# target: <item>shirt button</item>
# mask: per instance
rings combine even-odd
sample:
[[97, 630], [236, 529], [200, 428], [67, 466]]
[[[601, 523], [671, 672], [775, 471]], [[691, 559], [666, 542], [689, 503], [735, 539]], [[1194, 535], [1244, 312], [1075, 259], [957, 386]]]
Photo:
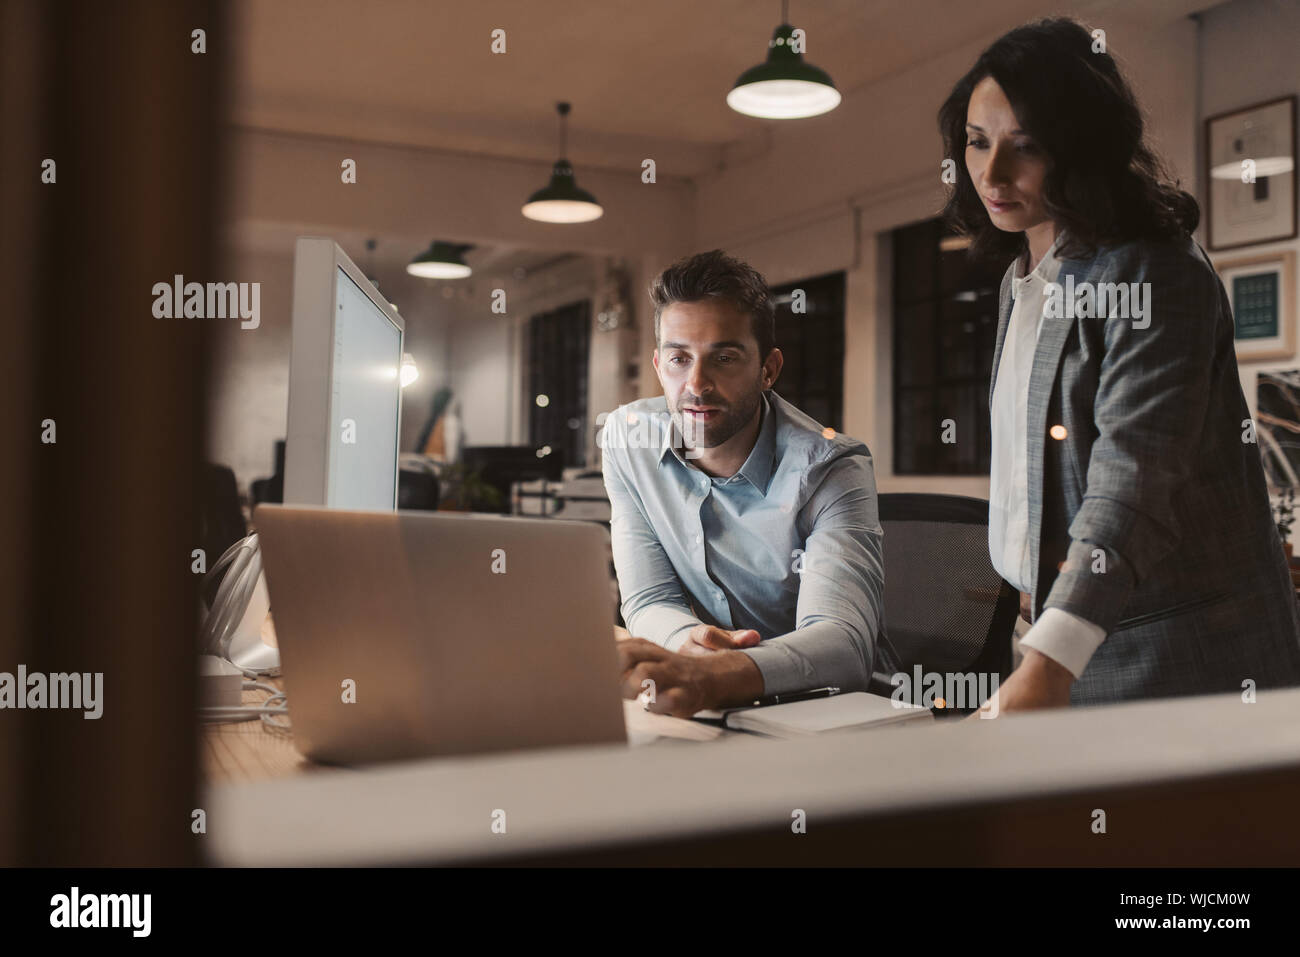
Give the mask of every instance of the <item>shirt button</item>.
[[702, 542], [702, 535], [697, 535], [695, 536], [695, 540], [696, 544], [701, 544]]

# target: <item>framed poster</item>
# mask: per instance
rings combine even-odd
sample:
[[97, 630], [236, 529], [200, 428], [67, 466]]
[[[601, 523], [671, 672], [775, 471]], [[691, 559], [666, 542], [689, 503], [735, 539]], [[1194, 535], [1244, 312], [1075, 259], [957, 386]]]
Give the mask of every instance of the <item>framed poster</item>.
[[1295, 328], [1297, 321], [1295, 290], [1295, 251], [1288, 250], [1268, 255], [1216, 260], [1215, 266], [1230, 299], [1233, 314], [1236, 351], [1239, 362], [1256, 361], [1291, 357], [1295, 350]]
[[1296, 99], [1293, 95], [1207, 118], [1205, 125], [1207, 168], [1207, 237], [1210, 250], [1222, 250], [1292, 238], [1297, 235]]

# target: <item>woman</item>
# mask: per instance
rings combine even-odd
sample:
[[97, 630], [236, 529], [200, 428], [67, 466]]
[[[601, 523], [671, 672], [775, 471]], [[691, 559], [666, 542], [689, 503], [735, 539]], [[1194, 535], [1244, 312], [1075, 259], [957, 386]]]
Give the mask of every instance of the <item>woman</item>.
[[993, 44], [956, 86], [938, 115], [947, 153], [959, 171], [945, 213], [960, 231], [972, 237], [972, 253], [1013, 259], [1003, 280], [991, 403], [993, 449], [990, 504], [990, 555], [999, 573], [1024, 594], [1032, 627], [1022, 641], [1026, 659], [1001, 687], [996, 707], [1007, 710], [1300, 684], [1300, 619], [1283, 549], [1273, 522], [1260, 457], [1236, 368], [1230, 303], [1205, 254], [1190, 237], [1200, 217], [1195, 199], [1172, 184], [1144, 139], [1141, 111], [1113, 59], [1085, 28], [1070, 19], [1051, 19], [1016, 28]]

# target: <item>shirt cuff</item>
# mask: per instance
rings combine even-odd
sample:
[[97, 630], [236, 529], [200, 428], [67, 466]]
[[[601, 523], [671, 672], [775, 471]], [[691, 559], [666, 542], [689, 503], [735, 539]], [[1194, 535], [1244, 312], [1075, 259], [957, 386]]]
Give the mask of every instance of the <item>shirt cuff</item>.
[[1106, 634], [1103, 628], [1059, 608], [1052, 607], [1046, 609], [1020, 642], [1021, 648], [1031, 648], [1045, 655], [1067, 669], [1077, 679], [1082, 675], [1090, 659], [1105, 639]]
[[650, 606], [632, 617], [627, 623], [627, 629], [631, 637], [645, 638], [675, 653], [686, 642], [691, 628], [701, 622], [684, 609], [668, 604]]
[[740, 650], [752, 659], [759, 670], [763, 681], [763, 695], [779, 694], [805, 690], [812, 688], [811, 677], [803, 666], [802, 660], [783, 645], [764, 640], [757, 645]]
[[845, 692], [869, 690], [870, 670], [865, 671], [857, 648], [846, 639], [845, 629], [832, 622], [818, 621], [782, 636], [761, 641], [758, 645], [740, 650], [756, 663], [764, 682], [763, 695], [771, 695], [802, 691], [823, 686], [835, 686]]

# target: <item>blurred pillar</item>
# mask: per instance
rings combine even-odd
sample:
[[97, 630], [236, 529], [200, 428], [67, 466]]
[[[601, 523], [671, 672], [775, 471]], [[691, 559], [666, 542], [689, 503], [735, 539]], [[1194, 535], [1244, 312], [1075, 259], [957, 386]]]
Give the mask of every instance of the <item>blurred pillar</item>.
[[[189, 553], [198, 546], [198, 467], [203, 446], [204, 320], [154, 319], [152, 286], [179, 274], [199, 282], [225, 279], [214, 274], [217, 216], [222, 192], [218, 134], [228, 38], [222, 6], [214, 0], [97, 3], [3, 0], [0, 58], [5, 65], [3, 96], [3, 316], [0, 381], [7, 425], [0, 496], [0, 672], [102, 672], [102, 718], [88, 721], [80, 710], [0, 711], [0, 863], [47, 865], [172, 865], [198, 862], [202, 837], [191, 834], [190, 813], [197, 805], [194, 704], [197, 585]], [[206, 53], [192, 53], [192, 31], [205, 30]], [[46, 159], [54, 160], [55, 183], [41, 182]]]

